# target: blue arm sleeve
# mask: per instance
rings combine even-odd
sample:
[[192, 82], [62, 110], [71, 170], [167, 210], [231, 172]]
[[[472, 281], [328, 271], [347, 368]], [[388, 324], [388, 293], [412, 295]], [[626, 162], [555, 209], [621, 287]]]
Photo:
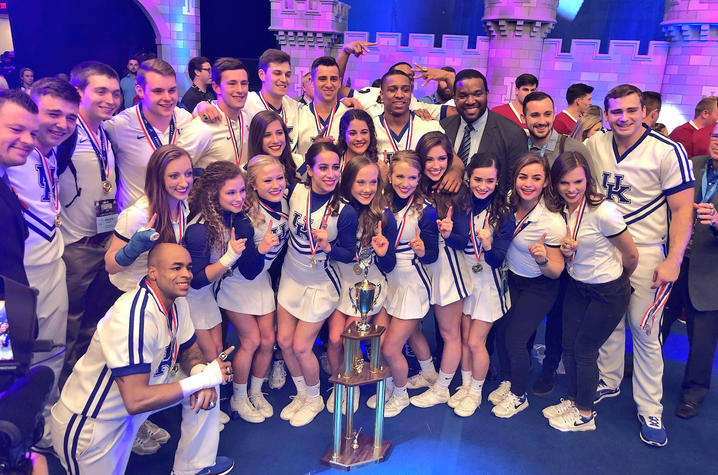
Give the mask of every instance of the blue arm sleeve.
[[355, 209], [348, 205], [343, 207], [338, 217], [337, 228], [337, 237], [335, 241], [331, 242], [332, 249], [329, 253], [329, 257], [339, 262], [348, 263], [353, 261], [355, 257], [356, 236], [358, 225], [358, 219]]
[[435, 209], [431, 206], [427, 206], [424, 210], [421, 218], [418, 223], [420, 231], [420, 237], [424, 243], [425, 249], [425, 255], [419, 260], [424, 264], [430, 264], [436, 261], [438, 257], [438, 238], [439, 234], [436, 222], [437, 220], [437, 215]]
[[258, 252], [254, 242], [254, 229], [250, 220], [245, 216], [235, 218], [233, 225], [236, 239], [246, 238], [245, 249], [233, 267], [238, 270], [245, 279], [252, 280], [261, 272], [264, 262], [264, 256]]
[[509, 246], [512, 240], [513, 233], [515, 229], [515, 222], [512, 216], [507, 216], [501, 224], [498, 234], [495, 234], [492, 244], [492, 249], [485, 252], [484, 257], [486, 261], [491, 267], [496, 268], [500, 267], [503, 263]]
[[450, 247], [457, 250], [462, 250], [467, 247], [470, 227], [469, 223], [470, 215], [464, 211], [455, 209], [452, 216], [453, 222], [453, 228], [451, 233], [448, 238], [445, 239], [446, 244]]
[[389, 244], [386, 254], [382, 257], [377, 256], [377, 266], [382, 273], [386, 274], [390, 272], [394, 269], [396, 263], [395, 246], [398, 231], [396, 221], [394, 215], [386, 208], [384, 213], [385, 217], [382, 227], [382, 231], [389, 243]]
[[196, 223], [189, 226], [186, 231], [184, 243], [192, 259], [192, 264], [193, 278], [191, 282], [192, 289], [200, 289], [211, 283], [206, 275], [205, 269], [210, 263], [210, 250], [207, 245], [207, 233], [206, 226], [200, 223]]

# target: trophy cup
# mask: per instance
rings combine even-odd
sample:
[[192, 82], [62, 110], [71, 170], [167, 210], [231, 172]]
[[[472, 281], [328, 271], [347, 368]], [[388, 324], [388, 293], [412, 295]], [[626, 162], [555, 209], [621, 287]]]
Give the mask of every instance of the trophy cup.
[[[384, 462], [392, 443], [383, 439], [384, 402], [385, 398], [385, 378], [389, 375], [389, 370], [380, 365], [380, 337], [386, 328], [367, 323], [367, 315], [373, 308], [381, 291], [381, 286], [368, 281], [367, 276], [370, 262], [360, 258], [358, 266], [364, 273], [363, 279], [348, 290], [353, 307], [361, 314], [361, 321], [352, 323], [342, 334], [344, 342], [344, 370], [328, 379], [334, 386], [333, 444], [321, 459], [321, 463], [347, 471], [367, 465]], [[354, 387], [373, 383], [377, 384], [374, 437], [353, 430]], [[365, 340], [371, 340], [371, 361], [366, 366], [359, 344]], [[342, 427], [343, 387], [347, 387], [346, 416], [346, 425], [343, 432]]]

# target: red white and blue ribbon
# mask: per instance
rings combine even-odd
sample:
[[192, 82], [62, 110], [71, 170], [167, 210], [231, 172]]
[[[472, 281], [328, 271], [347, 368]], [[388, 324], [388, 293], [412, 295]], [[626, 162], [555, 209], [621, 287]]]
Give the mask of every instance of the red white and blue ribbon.
[[[312, 233], [310, 208], [310, 204], [311, 190], [308, 190], [307, 196], [306, 213], [306, 231], [310, 249], [312, 256], [315, 256], [317, 249], [317, 245], [314, 240]], [[326, 224], [331, 208], [332, 207], [325, 203], [325, 210], [320, 223], [320, 230]]]
[[[478, 263], [480, 260], [483, 250], [483, 242], [479, 241], [477, 244], [477, 234], [475, 230], [473, 210], [472, 212], [470, 223], [470, 232], [474, 253]], [[486, 223], [488, 222], [490, 214], [488, 210], [487, 211], [483, 222], [482, 229], [486, 227]]]
[[170, 311], [168, 314], [166, 307], [149, 281], [145, 280], [148, 291], [154, 298], [160, 311], [166, 316], [171, 337], [171, 344], [172, 364], [176, 363], [179, 347], [177, 344], [178, 322], [177, 312], [175, 303], [174, 302]]
[[314, 117], [316, 129], [318, 134], [322, 134], [323, 126], [324, 124], [328, 123], [326, 135], [328, 136], [332, 128], [334, 118], [339, 107], [339, 101], [335, 106], [326, 121], [322, 121], [319, 116], [318, 112], [314, 106], [314, 102], [311, 102], [309, 106], [310, 111]]
[[657, 315], [660, 315], [667, 302], [673, 286], [673, 282], [663, 282], [656, 291], [653, 303], [651, 305], [646, 311], [642, 317], [640, 323], [640, 327], [649, 335], [651, 335], [654, 322]]
[[[400, 151], [399, 147], [400, 145], [395, 141], [392, 133], [388, 127], [382, 114], [380, 117], [380, 121], [389, 140], [394, 152]], [[409, 121], [409, 130], [407, 134], [407, 138], [405, 148], [402, 150], [410, 150], [413, 136], [413, 115], [411, 115]]]
[[[571, 231], [571, 235], [574, 242], [577, 241], [578, 233], [580, 226], [582, 222], [582, 219], [585, 213], [586, 205], [586, 198], [585, 194], [584, 194], [579, 204], [575, 222], [573, 230]], [[576, 250], [571, 256], [571, 262], [573, 262]]]
[[399, 229], [395, 243], [395, 249], [397, 249], [406, 224], [406, 221], [408, 213], [411, 208], [413, 202], [414, 196], [413, 194], [409, 199], [405, 208], [404, 213], [401, 220], [401, 225]]
[[241, 165], [242, 159], [243, 150], [242, 146], [244, 138], [243, 137], [243, 120], [241, 112], [238, 116], [239, 128], [239, 141], [237, 141], [234, 130], [231, 124], [229, 117], [225, 114], [226, 124], [228, 129], [230, 133], [231, 140], [234, 148], [236, 165], [239, 167]]
[[287, 121], [286, 116], [284, 109], [280, 105], [280, 109], [275, 109], [266, 99], [261, 91], [258, 94], [261, 101], [266, 110], [270, 110], [276, 112], [280, 114], [285, 125]]

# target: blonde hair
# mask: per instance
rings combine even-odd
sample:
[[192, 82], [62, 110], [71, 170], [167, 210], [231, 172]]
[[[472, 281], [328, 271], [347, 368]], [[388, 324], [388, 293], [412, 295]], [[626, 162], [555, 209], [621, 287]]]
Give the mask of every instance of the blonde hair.
[[264, 223], [264, 217], [261, 211], [261, 207], [259, 203], [259, 197], [256, 190], [256, 183], [260, 170], [266, 166], [275, 165], [279, 166], [285, 177], [285, 184], [287, 179], [285, 167], [277, 158], [267, 155], [256, 155], [249, 160], [247, 167], [247, 182], [245, 206], [247, 210], [246, 213], [253, 225], [258, 225]]

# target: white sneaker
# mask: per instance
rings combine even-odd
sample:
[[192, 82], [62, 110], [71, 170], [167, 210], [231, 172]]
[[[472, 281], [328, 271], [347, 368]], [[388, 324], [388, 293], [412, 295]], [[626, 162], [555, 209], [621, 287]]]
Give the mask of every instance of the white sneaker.
[[497, 389], [496, 389], [489, 394], [488, 399], [492, 404], [497, 405], [507, 396], [510, 391], [511, 385], [510, 381], [502, 381]]
[[426, 387], [431, 387], [435, 383], [438, 378], [438, 373], [434, 372], [434, 375], [428, 375], [421, 371], [413, 376], [408, 378], [406, 387], [409, 389], [418, 389]]
[[[375, 394], [371, 396], [370, 396], [367, 401], [367, 406], [371, 409], [376, 409], [376, 394]], [[390, 398], [393, 392], [394, 385], [393, 387], [393, 384], [391, 388], [386, 387], [385, 392], [385, 404]], [[358, 398], [354, 398], [357, 399], [358, 401]]]
[[319, 413], [321, 413], [325, 406], [324, 402], [321, 396], [316, 396], [318, 397], [305, 398], [302, 406], [294, 414], [289, 421], [292, 426], [299, 427], [309, 424]]
[[453, 409], [457, 407], [463, 398], [468, 394], [469, 390], [469, 386], [460, 386], [458, 390], [449, 398], [448, 402], [448, 406]]
[[249, 396], [249, 399], [251, 403], [264, 418], [269, 418], [273, 416], [273, 408], [269, 402], [265, 399], [264, 394], [260, 392]]
[[229, 415], [223, 411], [220, 410], [219, 413], [219, 420], [220, 424], [227, 424], [231, 419]]
[[545, 418], [550, 419], [561, 415], [568, 412], [574, 407], [573, 402], [567, 399], [562, 398], [559, 403], [555, 405], [549, 406], [543, 409], [542, 413]]
[[596, 413], [594, 411], [589, 418], [582, 417], [579, 411], [575, 406], [571, 406], [570, 410], [565, 411], [561, 414], [555, 417], [549, 419], [549, 425], [558, 430], [564, 432], [570, 432], [591, 431], [596, 429], [595, 420]]
[[320, 366], [325, 373], [331, 376], [332, 375], [327, 353], [326, 351], [321, 354], [321, 355], [319, 359], [320, 363]]
[[394, 392], [385, 405], [384, 413], [384, 417], [393, 417], [397, 415], [405, 408], [410, 405], [410, 399], [407, 392], [403, 391], [400, 397], [398, 393]]
[[[326, 403], [326, 407], [329, 413], [334, 414], [334, 386], [332, 386]], [[360, 394], [360, 389], [357, 385], [354, 392], [353, 410], [354, 414], [358, 410]], [[348, 392], [345, 386], [343, 393], [342, 408], [342, 414], [345, 415], [346, 413], [346, 405]]]
[[289, 421], [291, 418], [299, 409], [303, 404], [303, 396], [298, 394], [299, 395], [289, 396], [292, 400], [288, 405], [284, 407], [280, 413], [280, 418], [283, 420]]
[[272, 365], [268, 384], [271, 389], [278, 389], [282, 388], [285, 384], [286, 380], [286, 372], [284, 360], [275, 360]]
[[520, 397], [519, 397], [510, 392], [504, 399], [492, 409], [492, 413], [496, 416], [502, 418], [509, 418], [527, 408], [529, 404], [526, 393]]
[[434, 385], [421, 394], [411, 397], [410, 400], [411, 404], [417, 407], [425, 408], [434, 406], [440, 404], [447, 403], [450, 397], [449, 388], [441, 389]]
[[147, 430], [143, 430], [144, 424], [143, 424], [138, 431], [132, 446], [132, 452], [139, 455], [148, 455], [156, 453], [160, 448], [160, 443], [153, 439], [148, 435]]
[[469, 391], [467, 391], [465, 396], [454, 409], [455, 414], [461, 417], [469, 417], [474, 414], [474, 413], [481, 403], [481, 393], [476, 394]]
[[239, 417], [248, 422], [253, 423], [260, 423], [266, 419], [253, 405], [248, 397], [238, 397], [232, 396], [230, 400], [230, 406], [232, 411], [232, 415], [234, 418]]
[[156, 441], [161, 445], [166, 443], [170, 438], [169, 432], [162, 428], [158, 426], [148, 419], [142, 424], [146, 431], [148, 436], [152, 439]]

